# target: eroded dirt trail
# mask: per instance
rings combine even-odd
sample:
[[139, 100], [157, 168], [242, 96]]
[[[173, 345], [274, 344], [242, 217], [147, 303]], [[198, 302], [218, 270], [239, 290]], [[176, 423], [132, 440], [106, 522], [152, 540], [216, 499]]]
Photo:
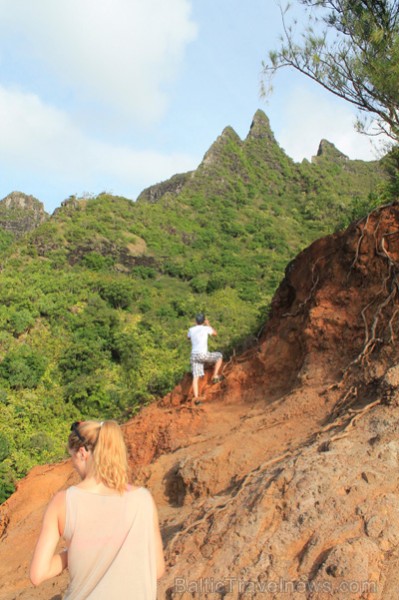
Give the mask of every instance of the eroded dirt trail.
[[[221, 497], [262, 464], [279, 456], [289, 455], [292, 449], [305, 444], [319, 428], [328, 411], [325, 401], [320, 401], [319, 389], [308, 390], [305, 399], [295, 392], [280, 399], [268, 402], [267, 398], [253, 402], [230, 402], [222, 389], [230, 389], [228, 376], [219, 389], [208, 388], [208, 397], [201, 407], [192, 409], [183, 405], [173, 406], [164, 401], [157, 406], [153, 405], [144, 410], [138, 419], [132, 421], [124, 427], [132, 454], [143, 436], [151, 436], [156, 449], [162, 446], [162, 454], [149, 464], [136, 454], [135, 469], [137, 482], [145, 484], [152, 492], [158, 504], [165, 544], [168, 545], [194, 511], [199, 511], [207, 499]], [[3, 518], [8, 520], [0, 547], [0, 600], [56, 598], [65, 588], [67, 577], [63, 576], [34, 590], [27, 580], [27, 569], [38, 531], [43, 510], [53, 493], [71, 484], [76, 479], [69, 461], [59, 465], [35, 468], [20, 484], [18, 490], [3, 508]], [[164, 447], [169, 439], [169, 448]]]

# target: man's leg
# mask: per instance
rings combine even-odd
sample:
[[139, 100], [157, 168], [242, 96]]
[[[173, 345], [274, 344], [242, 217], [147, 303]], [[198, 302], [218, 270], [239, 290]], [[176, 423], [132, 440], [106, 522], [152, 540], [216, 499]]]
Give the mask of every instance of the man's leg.
[[217, 378], [219, 375], [220, 370], [223, 362], [223, 358], [221, 356], [216, 362], [214, 367], [213, 378]]
[[193, 388], [193, 392], [194, 398], [198, 398], [199, 394], [199, 377], [195, 376], [193, 376], [193, 385], [192, 383]]
[[204, 368], [200, 355], [191, 355], [191, 362], [193, 381], [192, 385], [193, 391], [194, 400], [198, 399], [199, 395], [199, 378], [204, 376]]
[[207, 354], [207, 362], [213, 364], [214, 368], [212, 378], [212, 382], [215, 383], [221, 380], [219, 373], [221, 369], [223, 362], [223, 357], [222, 353], [218, 352], [211, 352]]

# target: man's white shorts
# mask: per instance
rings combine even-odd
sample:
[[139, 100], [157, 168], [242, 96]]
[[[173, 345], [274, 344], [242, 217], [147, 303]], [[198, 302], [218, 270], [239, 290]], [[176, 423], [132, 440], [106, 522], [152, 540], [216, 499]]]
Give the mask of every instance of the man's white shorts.
[[222, 353], [218, 352], [208, 352], [206, 353], [195, 353], [191, 354], [190, 360], [192, 371], [193, 377], [204, 377], [204, 364], [213, 364], [223, 357]]

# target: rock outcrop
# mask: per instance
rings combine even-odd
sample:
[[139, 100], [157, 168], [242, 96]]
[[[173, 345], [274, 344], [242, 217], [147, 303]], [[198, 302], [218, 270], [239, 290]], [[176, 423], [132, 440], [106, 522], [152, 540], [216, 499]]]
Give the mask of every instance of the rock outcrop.
[[19, 192], [13, 192], [0, 201], [0, 228], [12, 233], [18, 238], [36, 228], [48, 219], [49, 215], [45, 212], [43, 204], [38, 200], [32, 196]]
[[317, 157], [322, 157], [327, 158], [333, 161], [345, 161], [349, 160], [349, 157], [337, 149], [335, 145], [328, 141], [329, 140], [322, 139], [320, 142], [317, 154]]
[[[399, 421], [399, 321], [397, 268], [399, 264], [399, 204], [377, 210], [342, 233], [320, 239], [307, 248], [287, 267], [286, 275], [275, 296], [269, 321], [253, 346], [224, 366], [225, 381], [212, 387], [206, 380], [204, 389], [206, 400], [201, 408], [192, 409], [185, 403], [191, 379], [187, 376], [175, 390], [158, 403], [147, 407], [124, 427], [136, 480], [147, 485], [156, 498], [161, 518], [168, 569], [158, 587], [160, 600], [216, 599], [351, 599], [396, 600], [399, 581], [399, 486], [397, 425]], [[71, 465], [67, 463], [34, 469], [0, 510], [0, 599], [58, 599], [66, 584], [66, 575], [33, 590], [27, 579], [27, 568], [43, 510], [51, 494], [74, 481]]]
[[264, 112], [260, 110], [257, 110], [250, 125], [250, 129], [248, 134], [247, 139], [254, 138], [266, 140], [271, 144], [275, 144], [276, 142], [274, 135], [271, 129], [270, 122], [268, 118]]
[[141, 192], [137, 199], [137, 202], [147, 202], [151, 204], [156, 203], [160, 198], [166, 194], [170, 194], [173, 196], [177, 196], [182, 190], [185, 184], [191, 175], [191, 172], [181, 174], [177, 174], [168, 180], [154, 185], [147, 188]]

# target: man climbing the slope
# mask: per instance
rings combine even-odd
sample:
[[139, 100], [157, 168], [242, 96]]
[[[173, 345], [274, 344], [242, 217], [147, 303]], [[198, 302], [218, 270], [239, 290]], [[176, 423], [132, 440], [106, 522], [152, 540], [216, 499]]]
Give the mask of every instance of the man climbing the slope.
[[200, 404], [199, 395], [199, 378], [204, 376], [204, 364], [214, 364], [214, 369], [212, 382], [217, 383], [223, 379], [219, 374], [222, 365], [223, 357], [220, 352], [208, 352], [208, 335], [216, 336], [217, 332], [210, 324], [203, 313], [198, 313], [195, 318], [196, 324], [189, 329], [187, 336], [191, 342], [192, 346], [190, 361], [192, 369], [193, 379], [193, 392], [195, 404]]

